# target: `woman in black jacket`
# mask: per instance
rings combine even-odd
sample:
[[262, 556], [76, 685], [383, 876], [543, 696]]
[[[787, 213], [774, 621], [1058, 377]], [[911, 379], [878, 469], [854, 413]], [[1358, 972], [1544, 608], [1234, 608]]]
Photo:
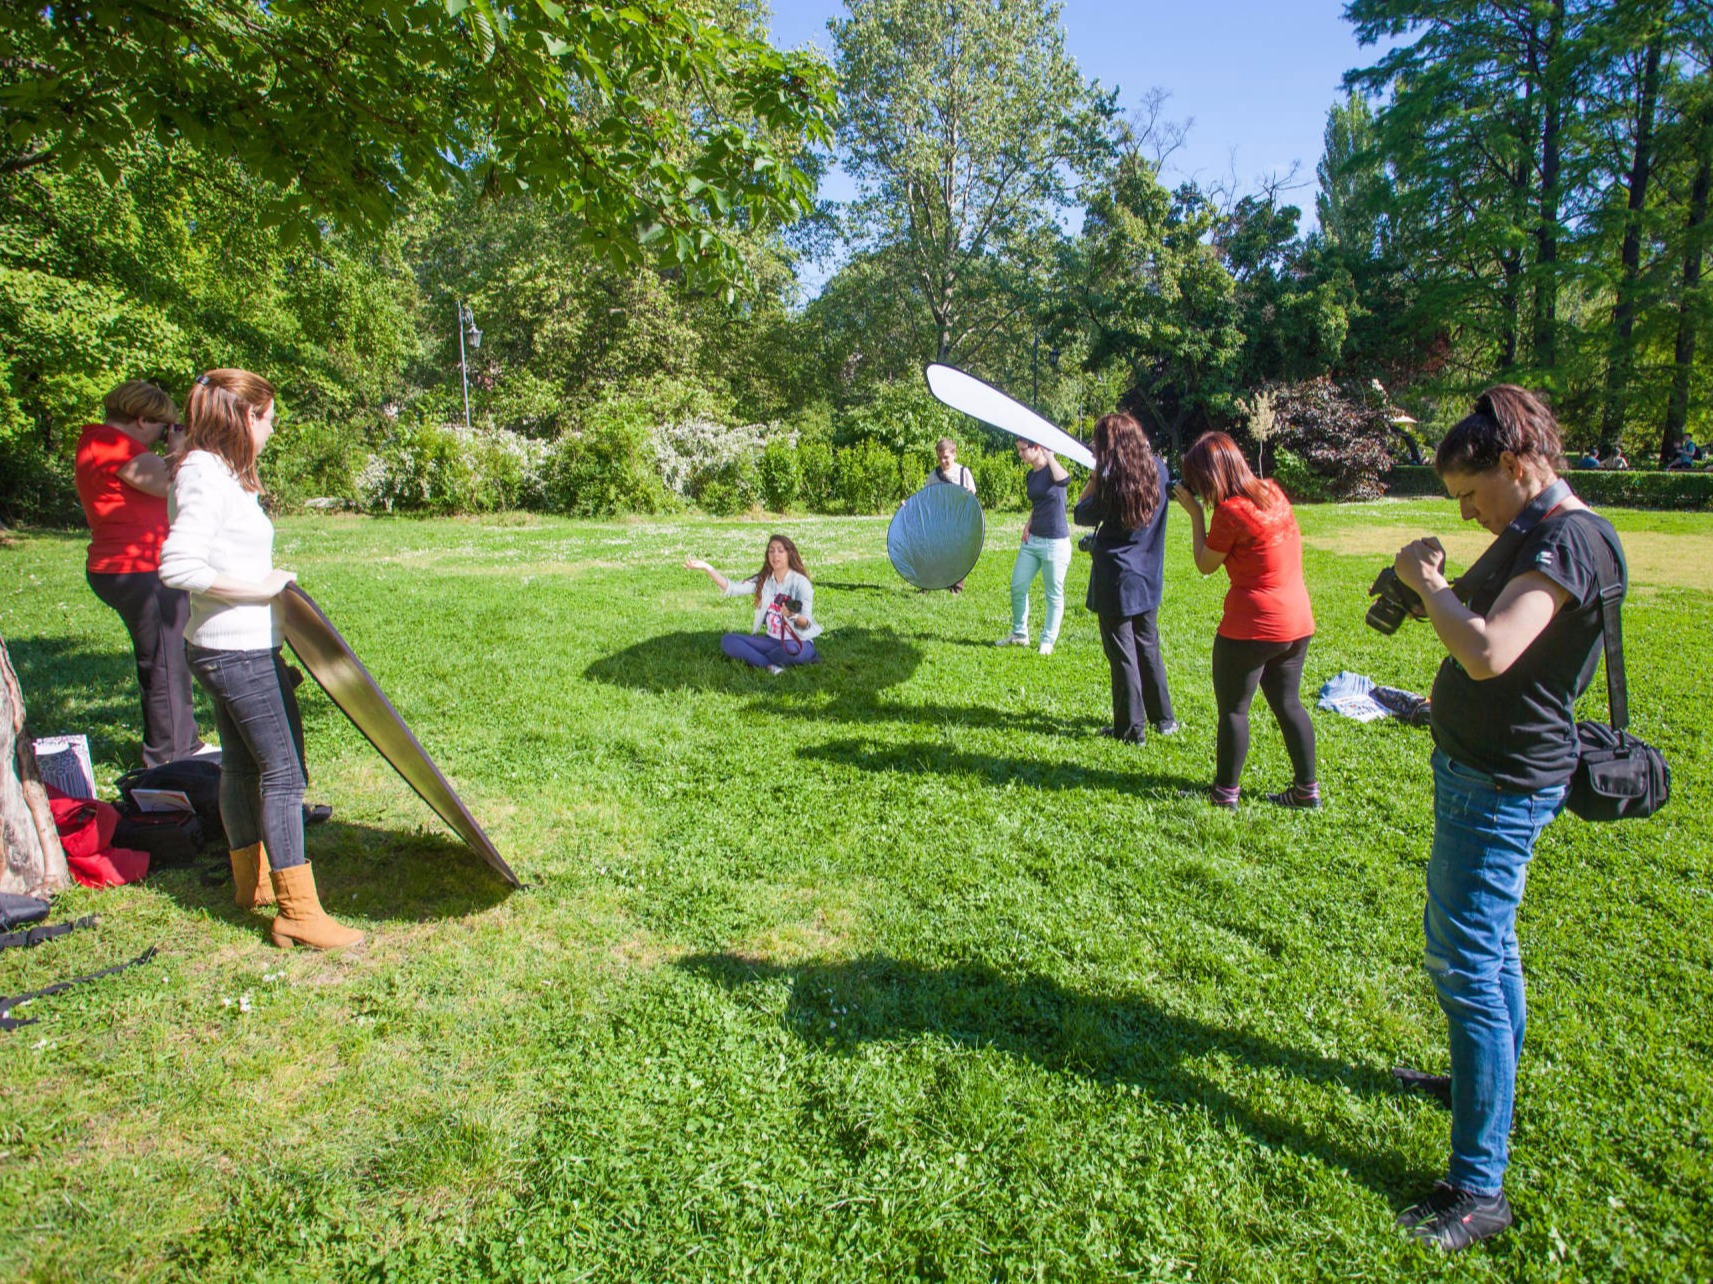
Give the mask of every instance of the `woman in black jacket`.
[[1149, 724], [1162, 736], [1177, 731], [1160, 649], [1156, 617], [1162, 594], [1167, 472], [1137, 421], [1125, 413], [1104, 416], [1095, 427], [1091, 446], [1097, 464], [1073, 512], [1076, 524], [1097, 528], [1086, 543], [1093, 558], [1086, 606], [1097, 615], [1102, 642], [1111, 670], [1113, 723], [1102, 732], [1128, 742], [1143, 744]]

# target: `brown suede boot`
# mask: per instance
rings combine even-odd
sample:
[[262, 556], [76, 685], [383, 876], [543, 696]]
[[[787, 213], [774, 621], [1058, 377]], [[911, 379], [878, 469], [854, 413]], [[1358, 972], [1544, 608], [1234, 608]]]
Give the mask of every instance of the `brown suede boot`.
[[260, 842], [244, 848], [232, 850], [230, 856], [234, 885], [234, 902], [240, 909], [251, 910], [274, 902], [275, 897], [269, 876], [269, 864], [264, 846]]
[[271, 872], [272, 885], [278, 899], [279, 911], [272, 928], [272, 942], [281, 949], [300, 944], [323, 950], [341, 948], [359, 943], [364, 935], [361, 931], [342, 927], [327, 915], [320, 904], [310, 864], [306, 863]]

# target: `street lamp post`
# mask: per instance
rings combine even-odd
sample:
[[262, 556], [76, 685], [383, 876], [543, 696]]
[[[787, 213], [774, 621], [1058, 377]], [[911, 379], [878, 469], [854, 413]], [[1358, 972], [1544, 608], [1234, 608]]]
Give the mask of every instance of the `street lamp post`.
[[467, 335], [470, 348], [479, 349], [482, 337], [482, 333], [476, 326], [472, 310], [460, 301], [457, 305], [457, 324], [460, 343], [460, 360], [466, 428], [471, 428], [468, 388], [467, 360], [465, 343]]

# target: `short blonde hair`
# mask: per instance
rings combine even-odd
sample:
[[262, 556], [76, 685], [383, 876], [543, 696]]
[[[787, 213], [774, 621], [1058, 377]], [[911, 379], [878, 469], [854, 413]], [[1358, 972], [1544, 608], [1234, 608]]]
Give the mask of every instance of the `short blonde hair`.
[[140, 380], [131, 380], [122, 383], [107, 393], [102, 402], [107, 418], [118, 421], [133, 421], [145, 419], [173, 424], [180, 420], [179, 410], [170, 395], [154, 384]]

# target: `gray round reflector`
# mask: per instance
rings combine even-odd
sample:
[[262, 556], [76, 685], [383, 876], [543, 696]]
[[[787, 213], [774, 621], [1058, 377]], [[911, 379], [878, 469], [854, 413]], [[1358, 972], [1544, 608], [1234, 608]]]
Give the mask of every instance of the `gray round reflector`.
[[984, 515], [976, 496], [958, 484], [932, 484], [912, 495], [891, 519], [887, 540], [889, 557], [896, 570], [907, 582], [926, 590], [946, 589], [964, 579], [975, 566], [982, 550], [985, 531]]

